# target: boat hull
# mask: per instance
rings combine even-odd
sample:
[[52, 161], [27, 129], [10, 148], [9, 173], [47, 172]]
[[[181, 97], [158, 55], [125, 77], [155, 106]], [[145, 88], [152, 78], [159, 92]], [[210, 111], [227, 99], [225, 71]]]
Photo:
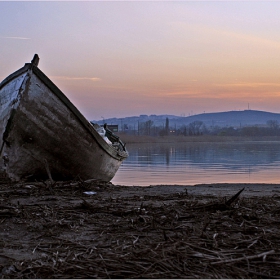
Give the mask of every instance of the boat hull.
[[[104, 140], [59, 89], [36, 67], [31, 65], [28, 70], [0, 87], [0, 102], [2, 96], [1, 119], [3, 124], [0, 129], [3, 136], [1, 144], [1, 164], [0, 168], [7, 177], [14, 181], [26, 179], [32, 180], [36, 179], [45, 180], [51, 176], [53, 180], [90, 179], [96, 179], [109, 182], [114, 176], [122, 162], [129, 155], [124, 151], [118, 151]], [[11, 96], [5, 103], [3, 96]]]

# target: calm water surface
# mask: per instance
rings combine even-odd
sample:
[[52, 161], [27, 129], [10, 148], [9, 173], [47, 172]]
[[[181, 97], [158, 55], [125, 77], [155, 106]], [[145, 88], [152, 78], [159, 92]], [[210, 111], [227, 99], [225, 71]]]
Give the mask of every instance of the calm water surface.
[[125, 185], [140, 185], [145, 186], [157, 184], [197, 184], [204, 183], [208, 184], [213, 183], [280, 183], [280, 142], [232, 142], [230, 143], [203, 143], [155, 144], [132, 144], [128, 145], [129, 157], [122, 165], [112, 181], [114, 184]]

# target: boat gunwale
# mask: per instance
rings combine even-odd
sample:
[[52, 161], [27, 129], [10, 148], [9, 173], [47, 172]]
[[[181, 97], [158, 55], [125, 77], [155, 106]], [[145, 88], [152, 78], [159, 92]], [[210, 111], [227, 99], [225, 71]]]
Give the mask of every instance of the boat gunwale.
[[14, 79], [22, 74], [26, 72], [30, 69], [30, 63], [26, 63], [23, 67], [16, 71], [11, 74], [3, 80], [0, 84], [0, 90], [7, 84]]
[[121, 161], [128, 157], [127, 151], [118, 151], [104, 140], [94, 128], [91, 123], [87, 120], [75, 106], [67, 97], [48, 77], [35, 65], [31, 63], [26, 63], [23, 67], [11, 74], [3, 80], [0, 84], [0, 90], [7, 84], [14, 79], [22, 74], [31, 70], [38, 79], [49, 88], [52, 93], [59, 98], [64, 105], [76, 116], [78, 120], [95, 139], [99, 146], [112, 157], [120, 161]]

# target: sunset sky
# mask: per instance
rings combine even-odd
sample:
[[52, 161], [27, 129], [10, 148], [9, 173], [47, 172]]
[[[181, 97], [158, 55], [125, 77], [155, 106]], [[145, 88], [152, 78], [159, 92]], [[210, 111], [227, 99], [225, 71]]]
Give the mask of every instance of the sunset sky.
[[1, 80], [31, 60], [36, 52], [40, 58], [39, 67], [65, 94], [89, 120], [99, 120], [103, 118], [133, 116], [143, 114], [158, 114], [190, 115], [202, 113], [249, 109], [260, 110], [280, 113], [280, 2], [276, 1], [215, 1], [180, 1], [176, 2], [158, 1], [124, 1], [46, 2], [4, 2], [0, 1], [0, 42], [1, 46], [0, 59], [0, 76]]

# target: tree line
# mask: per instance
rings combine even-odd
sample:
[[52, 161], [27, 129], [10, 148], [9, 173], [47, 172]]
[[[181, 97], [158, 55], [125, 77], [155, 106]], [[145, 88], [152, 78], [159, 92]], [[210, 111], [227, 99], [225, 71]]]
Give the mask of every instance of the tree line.
[[268, 120], [265, 126], [254, 125], [252, 126], [235, 127], [229, 126], [224, 127], [216, 126], [207, 127], [202, 121], [194, 121], [186, 125], [176, 126], [171, 126], [168, 118], [165, 119], [165, 124], [160, 126], [154, 125], [153, 121], [149, 120], [144, 122], [138, 122], [137, 128], [126, 125], [121, 129], [128, 134], [140, 135], [159, 136], [175, 135], [194, 136], [209, 135], [228, 136], [280, 136], [280, 126], [277, 120]]

